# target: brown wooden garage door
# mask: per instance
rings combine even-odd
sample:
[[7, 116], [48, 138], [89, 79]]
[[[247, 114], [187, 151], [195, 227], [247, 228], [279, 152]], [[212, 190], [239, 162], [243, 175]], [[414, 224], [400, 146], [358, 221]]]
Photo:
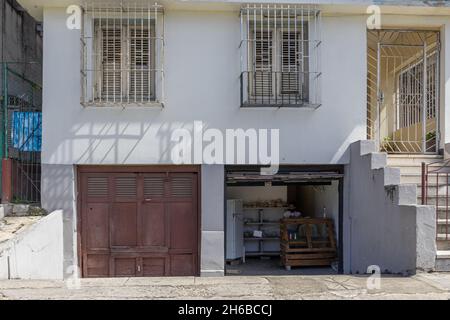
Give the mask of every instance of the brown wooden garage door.
[[138, 168], [128, 167], [79, 167], [79, 204], [81, 213], [79, 217], [81, 260], [83, 277], [146, 276], [173, 276], [198, 275], [199, 220], [198, 207], [198, 171], [196, 167], [142, 167]]

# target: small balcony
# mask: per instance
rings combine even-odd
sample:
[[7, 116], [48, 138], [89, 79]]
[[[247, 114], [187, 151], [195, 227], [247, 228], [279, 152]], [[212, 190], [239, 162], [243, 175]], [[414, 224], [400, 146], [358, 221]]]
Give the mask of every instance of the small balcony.
[[265, 107], [278, 108], [318, 108], [320, 104], [314, 102], [318, 94], [318, 89], [316, 85], [318, 74], [309, 72], [285, 71], [245, 71], [241, 73], [240, 81], [241, 83], [241, 108], [261, 108]]

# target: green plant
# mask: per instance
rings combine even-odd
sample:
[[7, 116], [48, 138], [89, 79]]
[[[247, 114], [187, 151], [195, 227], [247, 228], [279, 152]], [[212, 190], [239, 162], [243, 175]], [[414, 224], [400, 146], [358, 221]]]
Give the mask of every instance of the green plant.
[[434, 139], [436, 136], [436, 131], [431, 131], [433, 132], [428, 132], [426, 135], [426, 140], [428, 141]]

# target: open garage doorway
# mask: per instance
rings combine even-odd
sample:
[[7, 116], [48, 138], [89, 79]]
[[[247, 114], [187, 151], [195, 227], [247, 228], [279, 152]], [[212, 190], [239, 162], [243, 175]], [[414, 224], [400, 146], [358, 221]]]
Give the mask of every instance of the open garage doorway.
[[285, 275], [342, 273], [343, 269], [342, 249], [343, 183], [343, 166], [281, 166], [278, 173], [271, 176], [261, 175], [259, 166], [226, 166], [225, 171], [226, 178], [225, 199], [225, 255], [227, 275]]

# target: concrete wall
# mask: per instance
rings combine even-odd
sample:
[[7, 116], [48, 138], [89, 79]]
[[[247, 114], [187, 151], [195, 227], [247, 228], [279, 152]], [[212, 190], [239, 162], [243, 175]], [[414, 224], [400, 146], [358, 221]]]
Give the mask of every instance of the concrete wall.
[[63, 211], [58, 210], [43, 218], [27, 230], [8, 241], [0, 246], [0, 279], [63, 279]]
[[225, 204], [224, 193], [224, 165], [202, 165], [201, 170], [201, 232], [201, 276], [217, 276], [224, 275], [225, 252], [224, 220], [224, 208]]
[[[43, 41], [41, 33], [37, 31], [37, 22], [25, 11], [18, 4], [16, 0], [4, 0], [0, 5], [0, 26], [1, 30], [0, 35], [0, 60], [7, 62], [38, 62], [33, 65], [15, 64], [11, 66], [20, 73], [31, 79], [37, 83], [41, 83], [42, 68], [41, 64], [42, 60], [42, 43]], [[0, 79], [0, 84], [2, 83], [2, 79]]]
[[231, 186], [227, 188], [227, 199], [241, 199], [245, 201], [243, 202], [263, 201], [280, 199], [287, 202], [287, 187], [285, 186], [234, 186], [236, 187]]
[[49, 165], [43, 164], [41, 170], [42, 170], [41, 193], [41, 206], [50, 212], [54, 210], [62, 210], [63, 222], [63, 240], [64, 268], [66, 276], [71, 274], [72, 270], [70, 266], [77, 265], [77, 253], [76, 246], [77, 242], [76, 209], [76, 200], [75, 191], [76, 181], [75, 168], [70, 165]]
[[415, 205], [417, 189], [416, 185], [400, 185], [400, 169], [386, 167], [386, 154], [380, 153], [374, 153], [375, 149], [374, 143], [370, 141], [362, 141], [351, 144], [350, 151], [351, 162], [345, 169], [346, 178], [344, 187], [346, 191], [344, 201], [344, 235], [346, 235], [344, 245], [344, 271], [348, 273], [365, 273], [370, 265], [378, 265], [382, 272], [411, 274], [417, 269], [429, 270], [434, 268], [436, 250], [435, 237], [436, 231], [435, 212], [433, 207]]

